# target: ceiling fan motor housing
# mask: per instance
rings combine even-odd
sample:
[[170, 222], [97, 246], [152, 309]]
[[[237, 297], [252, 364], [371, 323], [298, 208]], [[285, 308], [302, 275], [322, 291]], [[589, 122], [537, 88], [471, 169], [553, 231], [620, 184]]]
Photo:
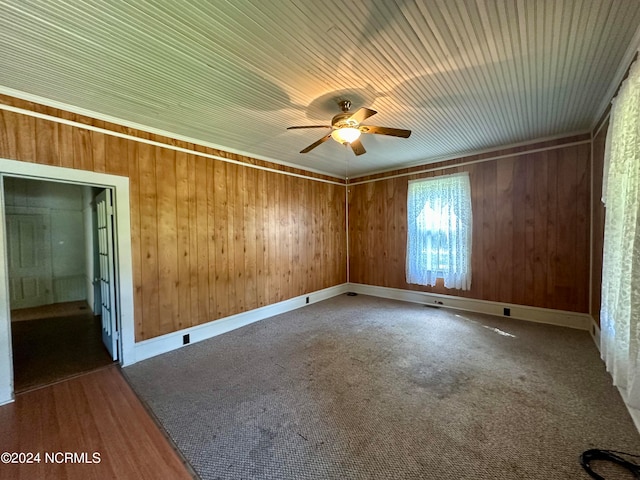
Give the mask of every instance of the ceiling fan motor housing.
[[355, 120], [349, 118], [353, 115], [347, 112], [338, 114], [333, 117], [331, 122], [332, 128], [336, 129], [345, 128], [357, 128], [359, 123]]

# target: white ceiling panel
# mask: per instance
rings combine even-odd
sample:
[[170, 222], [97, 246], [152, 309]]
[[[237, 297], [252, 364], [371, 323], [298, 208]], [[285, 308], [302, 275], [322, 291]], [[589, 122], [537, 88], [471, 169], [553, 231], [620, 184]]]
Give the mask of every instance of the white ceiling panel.
[[[389, 169], [498, 146], [588, 130], [595, 120], [640, 24], [639, 0], [484, 0], [468, 1], [404, 0], [314, 1], [310, 0], [120, 1], [57, 0], [53, 1], [0, 1], [0, 87], [191, 138], [250, 155], [344, 177]], [[286, 130], [289, 125], [329, 125], [341, 99], [351, 99], [354, 110], [364, 105], [379, 112], [363, 123], [413, 130], [409, 139], [363, 134], [362, 142], [368, 153], [357, 158], [349, 149], [329, 140], [305, 155], [297, 152], [328, 133], [330, 129]]]

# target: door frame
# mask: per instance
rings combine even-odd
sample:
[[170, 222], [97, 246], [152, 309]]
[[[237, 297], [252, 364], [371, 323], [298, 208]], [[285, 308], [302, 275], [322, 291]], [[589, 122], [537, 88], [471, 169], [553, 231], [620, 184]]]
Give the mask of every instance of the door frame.
[[112, 189], [113, 195], [115, 223], [114, 242], [114, 252], [117, 283], [117, 316], [120, 320], [120, 342], [118, 355], [121, 366], [135, 363], [135, 328], [133, 294], [133, 277], [131, 235], [129, 179], [122, 176], [12, 160], [0, 158], [0, 405], [14, 401], [13, 360], [11, 334], [10, 298], [9, 293], [5, 210], [4, 187], [4, 177], [9, 176], [56, 182], [70, 183]]

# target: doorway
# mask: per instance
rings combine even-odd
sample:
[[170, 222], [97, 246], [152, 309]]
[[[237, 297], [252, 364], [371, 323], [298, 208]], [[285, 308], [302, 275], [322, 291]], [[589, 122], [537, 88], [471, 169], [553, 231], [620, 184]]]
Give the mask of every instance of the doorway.
[[[133, 278], [129, 200], [129, 178], [113, 175], [4, 159], [0, 159], [0, 405], [12, 401], [14, 397], [14, 372], [12, 344], [12, 327], [10, 307], [11, 299], [9, 281], [9, 260], [7, 255], [9, 239], [6, 220], [4, 181], [5, 177], [13, 177], [95, 187], [101, 190], [108, 189], [113, 195], [111, 208], [114, 214], [112, 226], [114, 270], [112, 275], [115, 297], [112, 309], [118, 320], [117, 328], [112, 329], [118, 333], [115, 351], [120, 365], [127, 365], [135, 362], [135, 347], [133, 307]], [[39, 289], [37, 282], [31, 281], [31, 287]], [[25, 283], [25, 288], [29, 288], [29, 279]], [[55, 286], [51, 293], [55, 295]], [[86, 308], [90, 309], [89, 301]]]
[[111, 190], [81, 185], [16, 177], [4, 177], [4, 206], [5, 210], [14, 376], [14, 391], [21, 392], [106, 366], [117, 359], [117, 349], [114, 345], [111, 322], [116, 323], [117, 319], [111, 317], [111, 303], [115, 303], [115, 289], [95, 288], [114, 276], [112, 238], [111, 219], [107, 225], [105, 199], [111, 199]]

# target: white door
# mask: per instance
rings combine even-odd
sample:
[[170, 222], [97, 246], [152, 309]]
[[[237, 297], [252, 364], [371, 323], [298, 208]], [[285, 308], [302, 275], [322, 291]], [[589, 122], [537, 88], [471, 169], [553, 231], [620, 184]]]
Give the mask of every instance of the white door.
[[114, 259], [113, 242], [113, 217], [112, 194], [111, 190], [106, 189], [96, 197], [98, 247], [99, 265], [99, 277], [101, 296], [101, 314], [103, 342], [111, 355], [113, 360], [117, 360], [118, 352], [118, 335], [116, 311]]
[[6, 214], [9, 267], [10, 305], [11, 309], [34, 307], [53, 303], [51, 247], [50, 238], [50, 216], [41, 214]]

